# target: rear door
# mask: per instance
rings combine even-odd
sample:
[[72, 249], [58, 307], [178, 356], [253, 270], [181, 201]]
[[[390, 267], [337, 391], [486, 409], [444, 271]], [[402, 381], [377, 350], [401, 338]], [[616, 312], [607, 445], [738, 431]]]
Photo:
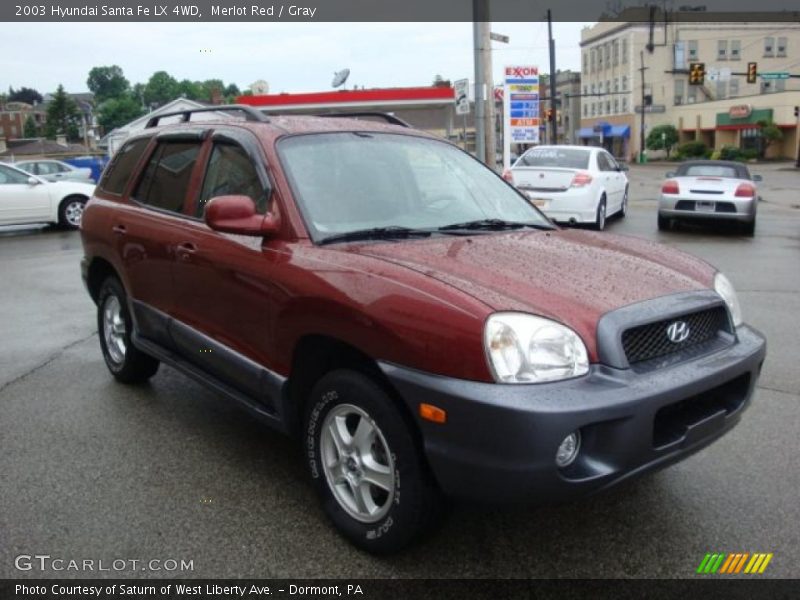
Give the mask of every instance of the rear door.
[[48, 188], [48, 184], [40, 183], [33, 184], [29, 183], [30, 174], [0, 164], [0, 225], [45, 222], [51, 219], [51, 201]]
[[597, 154], [597, 164], [599, 172], [599, 176], [602, 181], [607, 197], [607, 213], [610, 215], [618, 211], [621, 207], [624, 190], [624, 178], [618, 169], [616, 161], [607, 152], [600, 150]]
[[160, 134], [150, 149], [145, 165], [129, 193], [131, 202], [120, 205], [112, 214], [109, 225], [113, 234], [116, 253], [124, 265], [127, 287], [137, 328], [140, 334], [165, 346], [171, 346], [171, 340], [167, 332], [168, 317], [175, 305], [173, 278], [173, 263], [175, 256], [175, 236], [182, 223], [189, 218], [185, 211], [186, 199], [203, 144], [204, 130]]

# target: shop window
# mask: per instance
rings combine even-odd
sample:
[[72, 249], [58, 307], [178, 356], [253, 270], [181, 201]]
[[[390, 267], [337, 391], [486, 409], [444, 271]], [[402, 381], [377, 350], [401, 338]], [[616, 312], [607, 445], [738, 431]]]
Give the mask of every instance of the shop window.
[[718, 100], [726, 98], [727, 88], [727, 81], [717, 80], [716, 83], [716, 92], [715, 99], [719, 99]]
[[739, 80], [735, 78], [731, 78], [729, 82], [729, 97], [735, 97], [739, 96], [740, 91], [739, 90]]

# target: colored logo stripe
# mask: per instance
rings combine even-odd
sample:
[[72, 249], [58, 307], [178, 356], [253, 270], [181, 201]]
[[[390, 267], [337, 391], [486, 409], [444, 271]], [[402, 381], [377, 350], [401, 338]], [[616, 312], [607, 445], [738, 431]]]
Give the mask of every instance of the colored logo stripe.
[[767, 566], [773, 557], [773, 553], [755, 553], [751, 555], [750, 553], [706, 553], [696, 572], [702, 574], [737, 574], [741, 573], [750, 574], [760, 574], [764, 572]]

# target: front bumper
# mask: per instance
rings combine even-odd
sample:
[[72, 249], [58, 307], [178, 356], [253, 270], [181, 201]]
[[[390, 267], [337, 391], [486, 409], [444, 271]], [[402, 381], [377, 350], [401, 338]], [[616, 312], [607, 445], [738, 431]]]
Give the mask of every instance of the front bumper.
[[[738, 342], [712, 354], [646, 373], [594, 364], [588, 376], [550, 384], [492, 384], [441, 377], [381, 362], [382, 369], [417, 419], [429, 463], [443, 491], [456, 498], [494, 503], [519, 501], [533, 503], [560, 501], [601, 490], [628, 478], [676, 462], [714, 441], [735, 426], [748, 405], [766, 353], [765, 339], [753, 329], [743, 325], [737, 330]], [[561, 470], [555, 464], [556, 450], [565, 437], [578, 429], [581, 433], [581, 450], [575, 462]], [[418, 418], [418, 404], [425, 402], [446, 410], [447, 423], [437, 424]]]

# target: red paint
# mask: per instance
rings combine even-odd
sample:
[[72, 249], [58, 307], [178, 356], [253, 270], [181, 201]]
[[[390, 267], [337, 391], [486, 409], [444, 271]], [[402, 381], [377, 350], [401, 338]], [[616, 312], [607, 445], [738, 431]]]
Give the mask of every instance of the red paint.
[[236, 99], [238, 103], [254, 106], [272, 106], [314, 104], [330, 104], [368, 102], [388, 102], [435, 100], [454, 100], [454, 90], [450, 87], [409, 87], [407, 88], [384, 88], [360, 90], [345, 90], [326, 92], [302, 93], [292, 94], [288, 93], [252, 96], [241, 96]]
[[[598, 319], [606, 312], [636, 302], [678, 292], [711, 287], [714, 270], [704, 262], [667, 247], [644, 240], [575, 230], [510, 232], [468, 237], [434, 237], [429, 239], [316, 246], [310, 240], [275, 152], [277, 139], [295, 132], [324, 131], [355, 127], [352, 121], [295, 117], [275, 119], [273, 123], [202, 123], [205, 128], [241, 128], [254, 132], [262, 149], [273, 188], [270, 209], [271, 232], [263, 237], [224, 234], [191, 217], [212, 138], [205, 138], [184, 205], [185, 216], [165, 214], [144, 207], [129, 198], [132, 183], [120, 198], [98, 190], [84, 212], [82, 234], [86, 255], [105, 259], [116, 269], [129, 295], [171, 315], [281, 375], [290, 375], [292, 355], [300, 340], [309, 335], [327, 335], [355, 347], [368, 356], [435, 374], [471, 380], [492, 382], [483, 347], [483, 326], [489, 314], [501, 310], [525, 311], [555, 319], [573, 328], [583, 339], [593, 361], [597, 357], [595, 336]], [[422, 136], [421, 132], [360, 120], [357, 128]], [[231, 205], [227, 217], [250, 218], [250, 212]], [[137, 169], [142, 169], [152, 145]]]

